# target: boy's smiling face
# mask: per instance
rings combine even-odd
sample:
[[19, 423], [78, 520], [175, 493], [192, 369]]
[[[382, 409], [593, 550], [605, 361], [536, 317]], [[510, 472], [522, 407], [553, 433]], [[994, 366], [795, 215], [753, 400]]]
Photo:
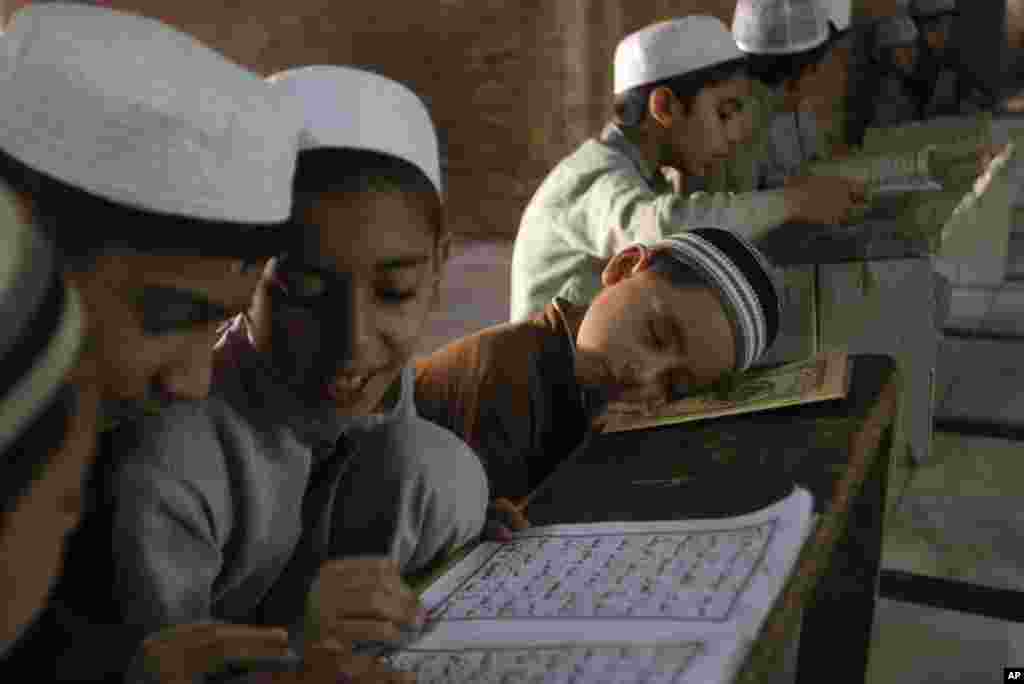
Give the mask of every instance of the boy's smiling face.
[[[269, 331], [269, 349], [274, 366], [309, 405], [332, 406], [345, 415], [364, 415], [377, 411], [386, 393], [412, 357], [438, 293], [439, 277], [447, 243], [438, 239], [438, 227], [430, 219], [425, 197], [399, 192], [374, 191], [358, 193], [330, 192], [319, 195], [299, 218], [307, 230], [305, 243], [297, 259], [329, 274], [349, 274], [351, 281], [351, 302], [338, 301], [338, 311], [352, 307], [352, 357], [346, 360], [343, 345], [337, 344], [310, 310], [289, 306], [273, 295], [283, 284], [271, 264], [259, 289], [269, 295], [268, 306], [253, 307], [253, 323], [260, 338], [260, 330]], [[344, 296], [340, 289], [334, 296]]]

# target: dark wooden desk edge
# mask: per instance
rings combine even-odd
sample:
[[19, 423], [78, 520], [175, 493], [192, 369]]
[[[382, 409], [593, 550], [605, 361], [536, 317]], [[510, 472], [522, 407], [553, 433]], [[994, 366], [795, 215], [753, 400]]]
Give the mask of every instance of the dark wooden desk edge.
[[[889, 376], [879, 392], [878, 398], [868, 411], [860, 429], [851, 435], [851, 462], [843, 478], [835, 484], [840, 497], [832, 500], [827, 511], [820, 516], [816, 528], [809, 537], [798, 559], [792, 575], [773, 606], [744, 663], [734, 680], [734, 684], [744, 684], [761, 681], [765, 677], [780, 670], [788, 643], [795, 636], [803, 610], [810, 609], [821, 578], [828, 572], [833, 553], [847, 529], [847, 522], [854, 498], [858, 495], [872, 470], [881, 477], [887, 477], [888, 468], [876, 468], [876, 461], [890, 458], [888, 451], [880, 454], [883, 433], [893, 425], [899, 398], [900, 385], [897, 367], [893, 363], [888, 370]], [[526, 508], [535, 495], [543, 491], [562, 469], [572, 465], [600, 433], [592, 430], [574, 452], [538, 485], [527, 499]]]
[[744, 684], [762, 681], [768, 673], [776, 672], [781, 667], [785, 649], [800, 623], [801, 610], [811, 608], [819, 581], [829, 569], [833, 553], [840, 539], [847, 530], [847, 523], [854, 500], [873, 470], [882, 477], [887, 476], [888, 468], [876, 468], [878, 459], [889, 459], [889, 453], [880, 453], [880, 447], [885, 430], [891, 428], [895, 416], [900, 390], [898, 371], [894, 367], [877, 401], [871, 409], [861, 429], [851, 435], [851, 464], [836, 488], [838, 495], [830, 504], [828, 510], [819, 517], [818, 523], [800, 555], [793, 574], [773, 607], [744, 664], [735, 680], [736, 684]]

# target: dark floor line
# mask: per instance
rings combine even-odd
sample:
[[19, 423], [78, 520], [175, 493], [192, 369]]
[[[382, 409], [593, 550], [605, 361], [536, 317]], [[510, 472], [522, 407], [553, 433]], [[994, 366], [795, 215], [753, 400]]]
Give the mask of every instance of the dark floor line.
[[887, 599], [965, 613], [1012, 622], [1024, 623], [1024, 592], [996, 588], [959, 581], [916, 574], [898, 570], [884, 569], [880, 572], [879, 595]]
[[943, 336], [950, 338], [989, 341], [1019, 341], [1024, 342], [1024, 334], [1012, 333], [988, 330], [951, 328], [943, 328]]
[[969, 436], [987, 437], [1016, 442], [1024, 442], [1024, 426], [1018, 425], [1012, 425], [990, 421], [982, 421], [965, 418], [936, 418], [933, 423], [934, 431]]

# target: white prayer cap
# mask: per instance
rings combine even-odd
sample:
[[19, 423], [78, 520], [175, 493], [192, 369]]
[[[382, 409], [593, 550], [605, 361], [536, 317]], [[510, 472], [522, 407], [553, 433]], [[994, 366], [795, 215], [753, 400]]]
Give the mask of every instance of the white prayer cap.
[[732, 28], [732, 34], [739, 49], [746, 53], [765, 55], [782, 55], [802, 52], [819, 46], [828, 39], [830, 14], [820, 0], [738, 0], [735, 10]]
[[152, 212], [223, 222], [268, 224], [286, 220], [291, 210], [291, 186], [301, 119], [294, 103], [274, 92], [258, 77], [187, 35], [155, 20], [87, 5], [64, 3], [29, 6], [16, 14], [0, 46], [0, 148], [29, 167], [101, 198]]
[[957, 0], [910, 0], [909, 12], [913, 17], [920, 18], [924, 18], [938, 16], [957, 12]]
[[908, 15], [896, 15], [884, 19], [878, 22], [875, 31], [876, 48], [894, 47], [912, 44], [917, 40], [919, 33], [913, 20]]
[[852, 12], [852, 0], [826, 0], [826, 6], [829, 16], [837, 31], [844, 31], [850, 28], [852, 22], [851, 18]]
[[301, 149], [342, 148], [375, 151], [393, 156], [413, 164], [432, 182], [440, 197], [443, 193], [438, 136], [427, 107], [413, 91], [392, 79], [365, 70], [344, 66], [317, 65], [291, 69], [271, 76], [267, 79], [275, 87], [298, 100], [305, 114], [305, 126], [300, 145]]
[[614, 59], [614, 94], [618, 95], [633, 88], [738, 59], [743, 57], [732, 40], [725, 24], [715, 17], [703, 15], [692, 15], [677, 19], [658, 23], [648, 26], [625, 37], [617, 46]]

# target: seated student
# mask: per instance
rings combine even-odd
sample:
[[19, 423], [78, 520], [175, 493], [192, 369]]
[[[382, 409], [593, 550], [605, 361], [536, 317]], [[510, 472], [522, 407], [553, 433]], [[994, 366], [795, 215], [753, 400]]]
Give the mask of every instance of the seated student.
[[525, 321], [494, 326], [451, 344], [417, 362], [416, 399], [420, 414], [459, 434], [483, 458], [493, 496], [511, 499], [525, 496], [583, 439], [592, 419], [606, 401], [657, 401], [703, 388], [731, 370], [742, 371], [755, 362], [775, 339], [780, 321], [779, 297], [769, 265], [755, 248], [731, 231], [703, 227], [650, 245], [632, 245], [609, 260], [602, 273], [603, 291], [585, 308], [555, 297], [544, 310]]
[[[209, 384], [211, 349], [218, 323], [248, 303], [260, 271], [242, 272], [242, 260], [262, 260], [284, 249], [286, 233], [276, 228], [290, 216], [292, 173], [301, 118], [289, 101], [269, 91], [262, 80], [190, 38], [156, 21], [81, 5], [47, 3], [19, 11], [2, 39], [5, 49], [0, 91], [0, 175], [16, 189], [25, 214], [55, 240], [69, 278], [77, 285], [92, 326], [91, 340], [104, 412], [151, 397], [158, 400], [203, 397]], [[105, 439], [86, 486], [86, 513], [82, 526], [69, 539], [64, 571], [47, 608], [3, 664], [0, 680], [15, 681], [26, 671], [40, 681], [120, 680], [127, 663], [115, 656], [138, 642], [138, 634], [124, 628], [107, 588], [112, 584], [111, 526], [106, 476], [112, 456]], [[172, 677], [204, 672], [222, 655], [282, 653], [287, 647], [286, 635], [272, 629], [189, 625], [159, 636], [146, 645], [156, 674]]]
[[911, 0], [908, 10], [919, 31], [919, 56], [913, 82], [918, 103], [918, 117], [924, 119], [940, 116], [964, 114], [994, 107], [997, 99], [994, 89], [985, 83], [963, 64], [959, 51], [953, 44], [952, 35], [955, 20], [959, 15], [956, 0]]
[[13, 199], [5, 189], [0, 192], [0, 410], [0, 560], [6, 580], [0, 586], [3, 609], [0, 624], [0, 661], [4, 658], [45, 605], [50, 589], [60, 572], [64, 538], [77, 525], [82, 509], [82, 480], [94, 454], [97, 395], [90, 381], [88, 359], [79, 359], [85, 328], [79, 298], [74, 289], [65, 286], [51, 245], [19, 220]]
[[843, 217], [855, 206], [856, 186], [840, 179], [806, 178], [777, 191], [736, 196], [703, 193], [690, 196], [677, 194], [659, 169], [673, 166], [682, 176], [682, 188], [690, 176], [704, 176], [730, 152], [730, 121], [739, 113], [744, 59], [723, 23], [710, 16], [691, 16], [659, 23], [625, 37], [616, 49], [614, 70], [615, 122], [607, 126], [599, 139], [588, 140], [555, 167], [537, 190], [523, 214], [513, 253], [511, 283], [511, 320], [520, 320], [542, 309], [556, 295], [578, 304], [588, 304], [600, 289], [600, 264], [635, 241], [650, 241], [699, 225], [718, 225], [755, 237], [788, 221], [829, 222]]
[[904, 13], [880, 20], [875, 27], [873, 55], [877, 81], [874, 112], [872, 125], [882, 127], [900, 125], [920, 118], [912, 79], [919, 59], [918, 44], [918, 31], [913, 21]]
[[[448, 243], [442, 220], [440, 159], [436, 134], [425, 106], [410, 90], [387, 78], [352, 68], [320, 66], [292, 70], [272, 77], [272, 87], [296, 98], [306, 110], [306, 127], [294, 182], [294, 249], [267, 264], [249, 310], [229, 323], [216, 347], [214, 383], [208, 401], [175, 405], [138, 423], [115, 472], [117, 584], [127, 622], [149, 633], [173, 624], [210, 619], [301, 627], [307, 606], [320, 635], [344, 641], [397, 640], [399, 627], [424, 621], [423, 607], [394, 573], [415, 571], [480, 534], [487, 505], [487, 484], [478, 457], [459, 438], [416, 415], [410, 359], [436, 297]], [[350, 306], [355, 323], [355, 346], [347, 360], [323, 311], [343, 311]], [[378, 582], [390, 577], [392, 593], [382, 592]], [[386, 557], [387, 562], [358, 558], [367, 554]], [[351, 273], [351, 300], [343, 276]]]
[[756, 123], [754, 140], [730, 163], [754, 167], [749, 175], [755, 187], [727, 187], [734, 191], [780, 187], [789, 178], [798, 175], [806, 162], [830, 154], [814, 113], [807, 108], [821, 69], [845, 35], [850, 11], [849, 0], [828, 3], [821, 0], [738, 0], [731, 31], [738, 48], [749, 56], [748, 69], [754, 81], [753, 93], [758, 102], [759, 119]]

